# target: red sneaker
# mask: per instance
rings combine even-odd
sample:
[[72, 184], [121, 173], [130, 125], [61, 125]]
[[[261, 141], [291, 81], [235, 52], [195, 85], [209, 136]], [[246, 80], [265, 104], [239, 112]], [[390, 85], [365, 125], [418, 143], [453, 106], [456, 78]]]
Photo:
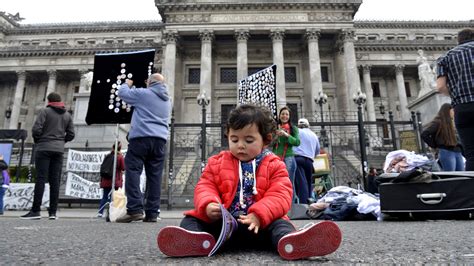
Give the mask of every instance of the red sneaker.
[[323, 221], [316, 224], [311, 224], [307, 227], [295, 232], [293, 232], [281, 238], [278, 244], [278, 251], [281, 257], [288, 260], [293, 260], [317, 256], [322, 256], [327, 255], [337, 250], [341, 242], [342, 238], [341, 232], [338, 226], [333, 221]]
[[207, 256], [215, 245], [215, 239], [211, 234], [204, 232], [197, 232], [189, 231], [183, 228], [175, 226], [168, 226], [161, 229], [157, 237], [158, 248], [159, 248], [161, 252], [168, 256], [175, 257], [198, 256]]

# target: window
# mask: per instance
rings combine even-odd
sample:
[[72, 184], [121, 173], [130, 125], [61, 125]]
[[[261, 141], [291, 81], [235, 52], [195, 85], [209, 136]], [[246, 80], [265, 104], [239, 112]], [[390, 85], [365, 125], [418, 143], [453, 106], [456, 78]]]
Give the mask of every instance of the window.
[[120, 44], [124, 44], [124, 40], [117, 40], [117, 43]]
[[188, 71], [188, 84], [200, 84], [200, 68], [189, 68]]
[[92, 45], [96, 43], [94, 40], [90, 40], [86, 43], [91, 44], [92, 44]]
[[135, 38], [134, 43], [143, 43], [143, 40], [141, 39], [136, 39]]
[[435, 36], [431, 35], [429, 36], [427, 36], [426, 39], [429, 40], [434, 40], [435, 38]]
[[329, 82], [329, 67], [327, 66], [321, 66], [321, 74], [322, 82]]
[[41, 43], [39, 41], [36, 41], [32, 42], [32, 45], [38, 45]]
[[378, 82], [372, 82], [371, 84], [373, 95], [373, 97], [381, 97], [380, 91], [380, 87]]
[[105, 43], [108, 44], [112, 44], [115, 42], [112, 40], [106, 40]]
[[377, 40], [377, 36], [373, 35], [372, 36], [368, 36], [368, 40]]
[[152, 43], [155, 41], [152, 39], [146, 39], [145, 41], [148, 43]]
[[220, 71], [220, 83], [236, 83], [237, 81], [237, 69], [235, 68], [221, 68]]
[[386, 36], [386, 40], [393, 40], [396, 38], [393, 36]]
[[28, 42], [21, 42], [21, 45], [28, 46], [26, 45], [30, 45], [30, 43]]
[[415, 39], [418, 40], [423, 40], [424, 38], [424, 36], [422, 35], [416, 35]]
[[448, 36], [444, 36], [444, 40], [451, 40], [454, 38], [451, 36], [446, 35]]
[[366, 36], [357, 36], [357, 39], [360, 40], [366, 40], [367, 39]]
[[50, 45], [57, 45], [57, 42], [56, 41], [52, 41], [51, 40]]
[[67, 41], [60, 41], [59, 44], [63, 45], [67, 45], [68, 44]]
[[406, 40], [407, 38], [407, 36], [401, 35], [402, 36], [397, 36], [397, 39], [400, 40]]
[[412, 95], [409, 82], [405, 82], [405, 86], [406, 96], [408, 97], [412, 97]]
[[296, 83], [297, 81], [297, 74], [296, 67], [286, 67], [284, 68], [285, 76], [285, 82], [290, 83]]
[[85, 41], [83, 40], [78, 40], [77, 43], [79, 45], [84, 45], [85, 43]]

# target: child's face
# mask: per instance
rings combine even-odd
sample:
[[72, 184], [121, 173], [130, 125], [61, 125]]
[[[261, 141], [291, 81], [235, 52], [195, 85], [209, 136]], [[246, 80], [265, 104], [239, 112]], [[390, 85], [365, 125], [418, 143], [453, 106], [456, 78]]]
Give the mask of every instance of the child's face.
[[232, 154], [241, 161], [247, 162], [248, 161], [253, 160], [256, 156], [262, 152], [264, 145], [263, 139], [259, 132], [257, 125], [252, 124], [246, 126], [243, 128], [238, 130], [230, 129], [228, 136], [229, 148]]

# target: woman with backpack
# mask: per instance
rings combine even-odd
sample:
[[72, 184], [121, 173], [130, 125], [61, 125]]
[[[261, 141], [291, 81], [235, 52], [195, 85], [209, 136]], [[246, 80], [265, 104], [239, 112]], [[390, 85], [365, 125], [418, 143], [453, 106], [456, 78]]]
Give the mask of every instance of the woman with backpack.
[[[110, 153], [107, 154], [102, 163], [100, 173], [101, 177], [100, 182], [100, 186], [103, 190], [103, 195], [101, 200], [97, 217], [103, 217], [103, 213], [106, 204], [110, 202], [111, 193], [112, 187], [112, 178], [114, 153], [115, 149], [115, 144], [114, 144]], [[122, 186], [123, 178], [122, 178], [125, 167], [124, 158], [121, 152], [121, 143], [119, 140], [117, 148], [117, 158], [115, 180], [115, 190]]]

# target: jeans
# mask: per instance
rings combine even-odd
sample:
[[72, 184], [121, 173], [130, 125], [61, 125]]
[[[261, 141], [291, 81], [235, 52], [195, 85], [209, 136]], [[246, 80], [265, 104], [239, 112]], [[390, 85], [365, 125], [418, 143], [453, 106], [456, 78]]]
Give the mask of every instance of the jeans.
[[471, 121], [474, 116], [474, 102], [470, 102], [472, 103], [459, 104], [454, 107], [455, 117], [455, 123], [457, 131], [461, 140], [462, 145], [464, 150], [464, 155], [466, 159], [466, 163], [465, 168], [466, 171], [474, 171], [474, 137], [473, 139], [474, 131], [474, 123]]
[[[284, 236], [292, 232], [296, 231], [295, 227], [290, 223], [292, 222], [282, 219], [277, 219], [265, 228], [259, 230], [258, 234], [254, 234], [253, 231], [248, 231], [248, 225], [244, 225], [238, 222], [238, 227], [229, 240], [223, 246], [240, 249], [242, 248], [271, 249], [277, 250], [279, 240]], [[191, 216], [186, 216], [181, 222], [180, 227], [190, 231], [201, 232], [207, 232], [214, 236], [215, 240], [217, 240], [221, 229], [222, 220], [219, 220], [213, 223], [207, 223]]]
[[287, 156], [289, 157], [285, 157], [284, 161], [286, 166], [287, 172], [288, 170], [289, 177], [293, 187], [293, 199], [292, 197], [293, 202], [295, 202], [296, 194], [295, 183], [296, 165], [296, 161], [294, 156]]
[[313, 186], [312, 178], [313, 168], [313, 160], [309, 158], [302, 156], [295, 156], [297, 167], [295, 178], [296, 189], [297, 195], [300, 201], [300, 203], [307, 204], [309, 198], [312, 198]]
[[44, 192], [45, 182], [48, 182], [50, 186], [50, 200], [48, 213], [52, 214], [56, 214], [58, 201], [60, 181], [61, 174], [63, 162], [63, 152], [45, 151], [36, 151], [35, 158], [35, 164], [37, 173], [35, 186], [34, 191], [34, 197], [32, 209], [33, 212], [40, 212], [40, 209]]
[[4, 196], [6, 189], [7, 188], [5, 188], [0, 185], [0, 215], [3, 215], [4, 211]]
[[[127, 213], [131, 215], [139, 213], [143, 213], [144, 209], [146, 217], [156, 217], [159, 215], [161, 191], [161, 184], [164, 165], [164, 161], [166, 145], [166, 140], [155, 137], [132, 138], [129, 142], [127, 155], [125, 157], [126, 178], [125, 185], [125, 190], [127, 197]], [[140, 176], [145, 166], [146, 180], [146, 186], [144, 200], [142, 200], [142, 194], [140, 190]]]
[[103, 194], [102, 198], [100, 202], [99, 209], [98, 213], [103, 214], [104, 208], [105, 205], [110, 202], [110, 198], [109, 195], [112, 189], [110, 188], [103, 188]]
[[464, 171], [464, 161], [461, 152], [457, 152], [439, 148], [439, 159], [441, 163], [442, 169], [444, 171]]

